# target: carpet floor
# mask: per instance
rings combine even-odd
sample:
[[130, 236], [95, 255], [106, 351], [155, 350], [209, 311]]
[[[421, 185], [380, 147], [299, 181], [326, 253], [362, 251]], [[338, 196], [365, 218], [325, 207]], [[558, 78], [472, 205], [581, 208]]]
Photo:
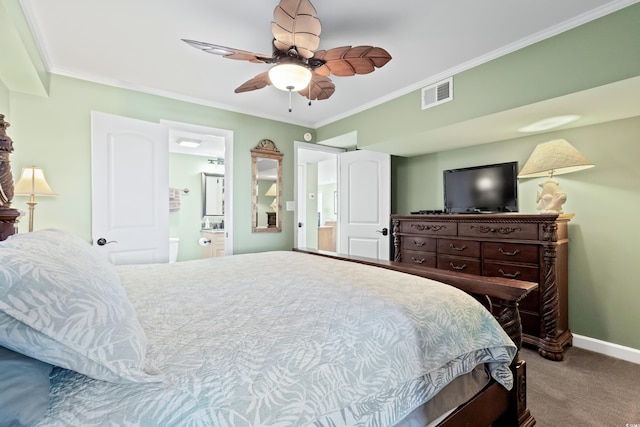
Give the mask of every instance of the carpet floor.
[[527, 362], [527, 394], [528, 406], [539, 427], [640, 427], [640, 365], [596, 353], [579, 348], [573, 347], [566, 350], [564, 361], [556, 362], [542, 358], [535, 350], [524, 348], [520, 355]]

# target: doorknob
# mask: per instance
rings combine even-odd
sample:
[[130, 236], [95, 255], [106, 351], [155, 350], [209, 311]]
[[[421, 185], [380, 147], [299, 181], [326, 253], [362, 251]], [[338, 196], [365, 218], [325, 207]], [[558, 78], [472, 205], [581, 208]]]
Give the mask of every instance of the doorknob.
[[383, 236], [387, 236], [388, 234], [388, 229], [386, 228], [381, 229], [383, 230], [376, 230], [376, 232], [378, 232], [382, 234]]
[[97, 245], [102, 246], [106, 245], [107, 244], [113, 243], [117, 243], [117, 241], [107, 241], [107, 240], [103, 238], [99, 238], [97, 241]]
[[301, 228], [303, 227], [303, 223], [302, 222], [298, 222], [298, 227]]

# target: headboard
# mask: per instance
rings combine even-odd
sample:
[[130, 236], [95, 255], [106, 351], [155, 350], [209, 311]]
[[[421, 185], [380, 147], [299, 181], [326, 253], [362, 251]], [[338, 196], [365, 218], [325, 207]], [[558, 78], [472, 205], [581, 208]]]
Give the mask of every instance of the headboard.
[[4, 240], [8, 237], [16, 232], [16, 228], [17, 218], [21, 215], [18, 210], [11, 207], [11, 203], [14, 193], [14, 185], [10, 162], [10, 155], [13, 150], [13, 143], [10, 137], [6, 133], [6, 129], [11, 125], [4, 120], [4, 114], [0, 114], [0, 240]]

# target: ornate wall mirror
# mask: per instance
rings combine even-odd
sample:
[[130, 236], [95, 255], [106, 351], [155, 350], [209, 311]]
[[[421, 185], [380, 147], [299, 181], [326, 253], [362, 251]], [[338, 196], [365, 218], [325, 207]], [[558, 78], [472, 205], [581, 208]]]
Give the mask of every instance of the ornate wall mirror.
[[202, 172], [202, 216], [224, 216], [224, 175]]
[[283, 154], [278, 150], [273, 141], [263, 138], [251, 152], [252, 160], [252, 232], [281, 232], [281, 204], [282, 162]]

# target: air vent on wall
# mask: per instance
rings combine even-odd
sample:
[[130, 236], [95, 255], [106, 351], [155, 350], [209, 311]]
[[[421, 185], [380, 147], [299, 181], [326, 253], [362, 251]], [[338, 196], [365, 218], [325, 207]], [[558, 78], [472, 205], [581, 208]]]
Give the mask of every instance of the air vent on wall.
[[452, 77], [426, 87], [422, 89], [422, 110], [453, 100], [453, 77]]

